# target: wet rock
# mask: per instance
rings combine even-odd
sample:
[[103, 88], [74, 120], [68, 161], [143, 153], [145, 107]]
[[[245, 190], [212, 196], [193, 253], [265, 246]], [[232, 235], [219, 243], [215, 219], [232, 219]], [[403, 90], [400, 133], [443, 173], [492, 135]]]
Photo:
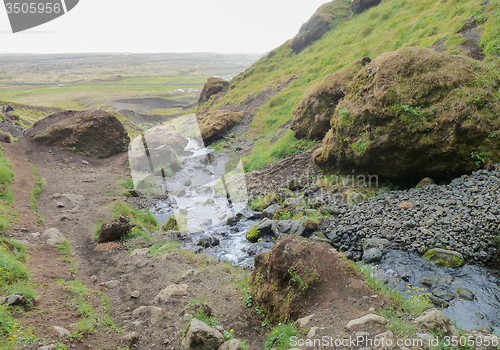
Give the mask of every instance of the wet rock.
[[277, 211], [281, 209], [281, 206], [276, 204], [272, 204], [274, 205], [270, 205], [269, 207], [262, 211], [261, 216], [263, 218], [272, 218], [276, 212]]
[[196, 244], [198, 246], [202, 246], [205, 248], [216, 246], [217, 246], [220, 244], [220, 240], [216, 237], [212, 235], [203, 235], [198, 241]]
[[420, 316], [416, 318], [414, 322], [428, 330], [440, 332], [444, 335], [452, 337], [453, 336], [459, 336], [459, 334], [455, 327], [452, 324], [448, 317], [447, 317], [440, 311], [436, 309], [426, 309]]
[[346, 327], [349, 330], [351, 330], [363, 327], [366, 324], [370, 323], [374, 323], [382, 325], [386, 325], [388, 322], [386, 319], [381, 316], [373, 314], [368, 314], [364, 316], [350, 321], [349, 321]]
[[447, 290], [442, 288], [437, 288], [432, 290], [432, 294], [437, 298], [438, 298], [447, 302], [452, 301], [455, 297], [454, 295]]
[[251, 210], [244, 209], [239, 213], [237, 215], [238, 217], [243, 218], [247, 220], [257, 220], [261, 219], [261, 214], [262, 213]]
[[465, 262], [463, 256], [459, 253], [454, 251], [437, 248], [428, 250], [424, 255], [424, 259], [425, 258], [434, 262], [439, 266], [448, 267], [452, 267], [454, 268], [462, 266]]
[[193, 318], [189, 323], [181, 342], [181, 348], [184, 350], [209, 350], [218, 349], [224, 342], [224, 336], [217, 328], [208, 326], [207, 324], [197, 319]]
[[183, 197], [187, 194], [186, 193], [185, 189], [181, 188], [174, 192], [174, 194], [176, 197]]
[[362, 259], [364, 263], [370, 264], [380, 262], [382, 258], [382, 251], [378, 248], [371, 248], [369, 249], [364, 251], [363, 254]]
[[192, 181], [188, 179], [183, 182], [183, 186], [187, 187], [190, 186], [191, 186], [192, 182]]
[[201, 222], [201, 226], [210, 226], [212, 223], [212, 219], [204, 219], [202, 223]]
[[167, 303], [172, 296], [186, 296], [187, 294], [188, 285], [184, 284], [176, 285], [174, 284], [169, 286], [156, 295], [154, 299], [153, 300], [153, 304], [158, 304], [163, 305]]
[[225, 224], [229, 226], [233, 226], [237, 225], [237, 224], [240, 220], [241, 219], [237, 216], [233, 216], [235, 217], [231, 217], [226, 220]]
[[118, 240], [130, 231], [130, 227], [129, 222], [127, 217], [121, 214], [117, 221], [105, 224], [102, 225], [99, 234], [98, 243], [101, 243], [113, 241], [117, 241]]
[[456, 292], [457, 290], [458, 295], [463, 299], [470, 300], [468, 301], [472, 301], [476, 298], [475, 297], [472, 291], [471, 292], [468, 288], [462, 287], [457, 287]]
[[258, 242], [259, 238], [263, 237], [267, 235], [273, 235], [276, 230], [276, 226], [278, 221], [269, 219], [264, 217], [259, 223], [254, 226], [247, 232], [246, 237], [247, 240], [253, 243]]

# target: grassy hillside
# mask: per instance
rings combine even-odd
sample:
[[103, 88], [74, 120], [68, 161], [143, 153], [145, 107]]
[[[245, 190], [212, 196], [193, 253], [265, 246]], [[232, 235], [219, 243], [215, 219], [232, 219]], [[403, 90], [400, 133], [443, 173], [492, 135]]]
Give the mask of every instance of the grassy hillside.
[[[254, 144], [246, 159], [246, 171], [260, 168], [281, 158], [311, 147], [314, 143], [296, 139], [288, 128], [295, 107], [301, 100], [307, 90], [316, 82], [320, 82], [325, 76], [334, 72], [343, 67], [351, 66], [366, 56], [374, 58], [385, 52], [393, 51], [407, 46], [428, 47], [438, 44], [451, 55], [463, 53], [461, 46], [466, 40], [460, 32], [465, 29], [476, 26], [483, 32], [480, 41], [486, 61], [500, 67], [500, 0], [492, 0], [488, 2], [480, 0], [450, 0], [446, 1], [424, 0], [415, 1], [405, 0], [384, 0], [381, 4], [358, 15], [345, 16], [351, 0], [338, 0], [331, 6], [336, 18], [329, 31], [320, 39], [298, 54], [294, 54], [288, 42], [274, 50], [232, 81], [230, 89], [225, 95], [212, 103], [210, 110], [215, 110], [226, 105], [237, 106], [270, 89], [279, 90], [264, 106], [252, 112], [253, 118], [248, 129], [236, 137], [241, 139], [254, 140]], [[280, 86], [291, 80], [288, 85]]]

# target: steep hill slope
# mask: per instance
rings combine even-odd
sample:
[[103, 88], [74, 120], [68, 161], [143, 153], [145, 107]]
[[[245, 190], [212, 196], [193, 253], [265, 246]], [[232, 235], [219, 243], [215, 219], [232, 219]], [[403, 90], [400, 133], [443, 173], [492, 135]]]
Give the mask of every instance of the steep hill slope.
[[[272, 51], [230, 82], [229, 90], [213, 97], [199, 106], [197, 113], [202, 120], [218, 109], [231, 110], [245, 113], [241, 125], [229, 133], [219, 146], [239, 147], [245, 157], [247, 171], [261, 168], [265, 165], [312, 147], [316, 142], [306, 139], [297, 139], [289, 127], [296, 107], [308, 92], [329, 75], [343, 68], [355, 75], [369, 60], [362, 60], [366, 57], [375, 58], [386, 52], [392, 52], [405, 47], [422, 47], [453, 55], [465, 55], [475, 59], [481, 59], [486, 65], [499, 66], [500, 42], [500, 1], [463, 0], [431, 1], [386, 0], [377, 5], [377, 1], [347, 0], [336, 0], [322, 6], [302, 28], [295, 38]], [[335, 107], [328, 112], [327, 119], [331, 118], [335, 112]], [[373, 6], [362, 13], [364, 3]], [[326, 23], [330, 23], [326, 32], [320, 35]]]

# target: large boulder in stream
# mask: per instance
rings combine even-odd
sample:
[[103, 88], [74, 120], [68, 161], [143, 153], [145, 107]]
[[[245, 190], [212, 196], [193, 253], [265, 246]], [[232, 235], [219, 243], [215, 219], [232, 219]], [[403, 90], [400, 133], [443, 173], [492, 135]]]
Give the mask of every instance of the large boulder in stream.
[[96, 158], [106, 158], [118, 153], [127, 151], [127, 148], [130, 141], [128, 134], [125, 128], [115, 115], [109, 113], [101, 110], [90, 110], [86, 111], [65, 111], [52, 114], [38, 121], [30, 128], [26, 130], [25, 136], [45, 145], [61, 147], [74, 152], [80, 152]]

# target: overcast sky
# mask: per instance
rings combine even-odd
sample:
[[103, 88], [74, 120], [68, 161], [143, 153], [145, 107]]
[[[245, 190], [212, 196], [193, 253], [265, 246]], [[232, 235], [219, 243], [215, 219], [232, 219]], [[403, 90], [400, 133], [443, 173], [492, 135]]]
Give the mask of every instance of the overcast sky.
[[21, 53], [113, 52], [132, 52], [142, 53], [167, 52], [263, 53], [268, 52], [294, 36], [302, 25], [325, 0], [176, 0], [80, 0], [79, 4], [65, 15], [50, 22], [26, 31], [12, 34], [5, 7], [0, 2], [0, 52]]

